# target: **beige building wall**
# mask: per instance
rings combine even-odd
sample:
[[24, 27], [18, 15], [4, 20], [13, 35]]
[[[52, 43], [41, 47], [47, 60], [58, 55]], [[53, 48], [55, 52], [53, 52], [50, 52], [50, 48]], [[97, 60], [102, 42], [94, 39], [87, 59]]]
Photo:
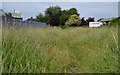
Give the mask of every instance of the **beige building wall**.
[[13, 13], [11, 13], [12, 15], [12, 17], [19, 18], [21, 18], [21, 12], [16, 10], [15, 9]]

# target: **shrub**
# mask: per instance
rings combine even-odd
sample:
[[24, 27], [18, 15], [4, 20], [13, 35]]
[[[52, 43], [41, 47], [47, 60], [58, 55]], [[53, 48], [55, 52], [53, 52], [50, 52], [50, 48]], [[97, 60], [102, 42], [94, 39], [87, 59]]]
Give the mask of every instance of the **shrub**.
[[71, 15], [71, 16], [65, 23], [65, 25], [72, 26], [79, 26], [81, 22], [80, 17], [78, 15], [74, 14], [75, 15]]
[[115, 18], [111, 20], [110, 25], [111, 26], [116, 26], [120, 25], [119, 19], [117, 18]]
[[65, 25], [65, 22], [69, 19], [71, 15], [75, 14], [79, 16], [79, 14], [76, 8], [72, 8], [68, 10], [64, 10], [63, 9], [62, 14], [60, 17], [60, 23], [61, 25]]

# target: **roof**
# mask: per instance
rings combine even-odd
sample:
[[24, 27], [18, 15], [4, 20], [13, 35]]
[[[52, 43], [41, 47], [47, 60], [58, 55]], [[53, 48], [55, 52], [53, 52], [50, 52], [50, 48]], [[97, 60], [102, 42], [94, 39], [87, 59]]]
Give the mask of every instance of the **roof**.
[[99, 20], [101, 22], [110, 21], [114, 18], [103, 18]]
[[12, 17], [15, 19], [21, 19], [22, 20], [24, 18], [16, 18]]
[[27, 21], [34, 21], [36, 20], [32, 17], [30, 18], [28, 18]]

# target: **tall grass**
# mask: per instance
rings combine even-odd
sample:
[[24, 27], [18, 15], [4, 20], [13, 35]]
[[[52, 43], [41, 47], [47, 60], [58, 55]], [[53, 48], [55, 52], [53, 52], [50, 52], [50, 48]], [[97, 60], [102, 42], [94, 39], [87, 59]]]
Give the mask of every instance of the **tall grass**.
[[19, 30], [13, 29], [4, 29], [3, 31], [3, 35], [2, 40], [3, 40], [2, 44], [3, 54], [3, 64], [4, 68], [3, 69], [3, 73], [46, 73], [44, 72], [51, 73], [78, 73], [94, 73], [92, 72], [98, 73], [102, 72], [103, 73], [107, 73], [105, 72], [111, 73], [118, 72], [118, 45], [117, 40], [118, 42], [117, 28], [113, 27], [93, 28], [79, 28], [81, 27], [72, 28], [62, 29], [58, 27], [55, 28], [51, 27], [48, 27], [44, 28], [35, 28], [17, 29]]
[[0, 74], [2, 74], [2, 28], [0, 28]]

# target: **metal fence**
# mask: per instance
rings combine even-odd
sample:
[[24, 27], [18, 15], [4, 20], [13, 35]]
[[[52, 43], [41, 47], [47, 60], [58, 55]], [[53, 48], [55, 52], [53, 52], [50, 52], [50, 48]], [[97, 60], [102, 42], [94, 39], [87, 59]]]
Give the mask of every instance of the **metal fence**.
[[21, 24], [22, 28], [23, 26], [28, 27], [42, 27], [46, 26], [46, 23], [41, 22], [37, 22], [27, 21], [23, 21]]
[[0, 14], [0, 27], [14, 27], [18, 28], [29, 27], [42, 27], [46, 26], [46, 23], [41, 22], [27, 21], [23, 21], [23, 20], [18, 18], [14, 18], [9, 15], [4, 16], [4, 15], [1, 16]]
[[46, 23], [40, 22], [36, 22], [28, 21], [14, 20], [0, 20], [0, 22], [2, 25], [2, 27], [14, 27], [19, 28], [32, 27], [42, 27], [46, 26]]

